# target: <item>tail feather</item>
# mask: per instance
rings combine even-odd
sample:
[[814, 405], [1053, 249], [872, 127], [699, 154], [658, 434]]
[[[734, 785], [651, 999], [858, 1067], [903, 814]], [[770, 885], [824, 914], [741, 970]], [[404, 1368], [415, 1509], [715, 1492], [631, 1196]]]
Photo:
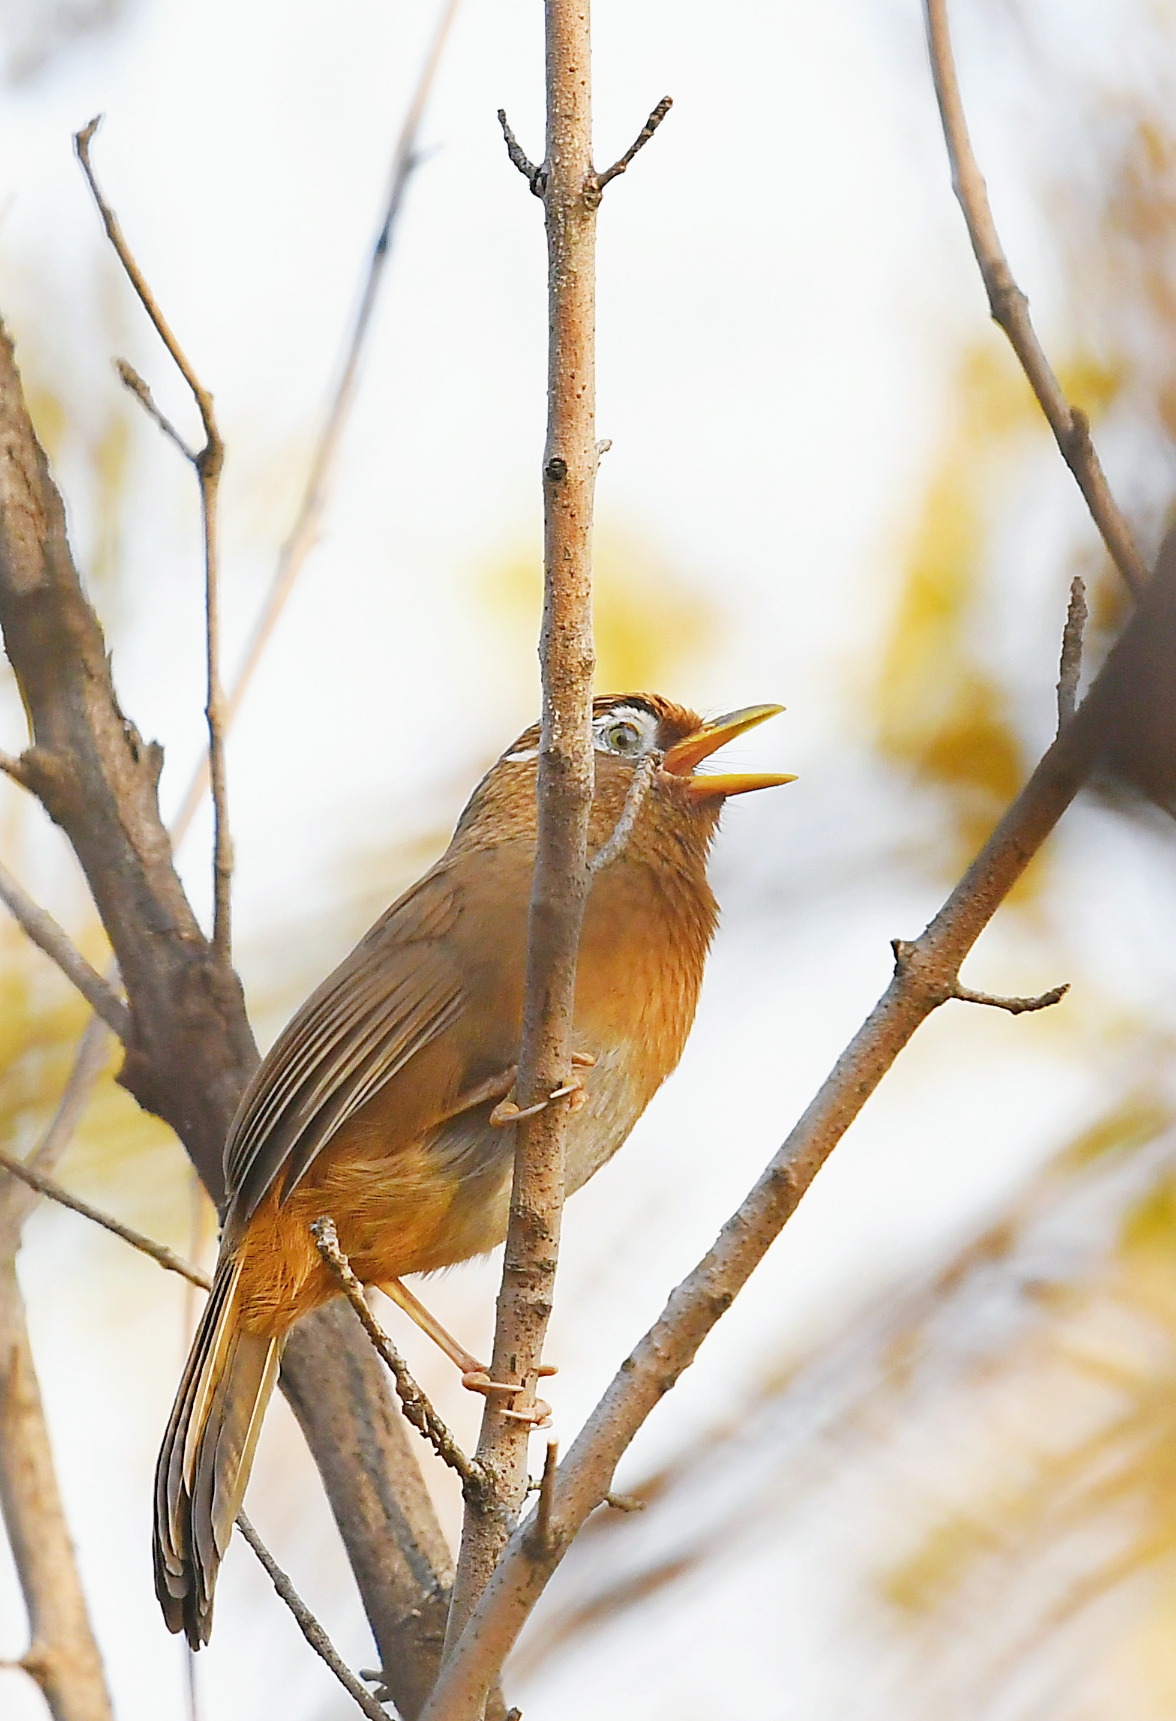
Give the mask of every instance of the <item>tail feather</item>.
[[227, 1259], [218, 1266], [213, 1288], [190, 1352], [162, 1444], [156, 1469], [154, 1555], [156, 1590], [169, 1630], [185, 1632], [193, 1649], [209, 1640], [216, 1575], [245, 1491], [264, 1412], [276, 1379], [283, 1339], [241, 1331], [237, 1323], [238, 1265]]

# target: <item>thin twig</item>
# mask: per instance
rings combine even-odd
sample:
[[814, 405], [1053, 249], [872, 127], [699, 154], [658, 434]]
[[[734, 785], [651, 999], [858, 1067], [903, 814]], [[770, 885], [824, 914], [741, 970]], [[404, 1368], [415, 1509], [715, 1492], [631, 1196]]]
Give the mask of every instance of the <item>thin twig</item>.
[[538, 197], [543, 198], [546, 190], [546, 175], [542, 166], [536, 166], [525, 154], [510, 126], [504, 109], [500, 108], [496, 114], [502, 130], [510, 161], [528, 182], [532, 193]]
[[166, 1246], [125, 1225], [70, 1193], [52, 1179], [37, 1171], [28, 1164], [0, 1149], [0, 1169], [17, 1178], [42, 1195], [77, 1213], [115, 1235], [168, 1270], [179, 1274], [205, 1291], [211, 1289], [211, 1282], [206, 1275]]
[[951, 999], [1000, 1009], [1015, 1015], [1043, 1010], [1059, 1003], [1070, 990], [1070, 983], [1063, 983], [1037, 996], [1010, 996], [994, 995], [972, 989], [957, 982], [950, 995]]
[[951, 166], [953, 187], [960, 203], [987, 293], [992, 316], [1006, 334], [1024, 370], [1108, 550], [1132, 594], [1139, 597], [1149, 574], [1129, 527], [1113, 497], [1090, 437], [1087, 414], [1070, 406], [1033, 327], [1026, 298], [1017, 285], [1000, 242], [983, 179], [971, 145], [952, 52], [946, 0], [925, 0], [928, 45], [934, 84]]
[[544, 1468], [538, 1487], [538, 1499], [534, 1515], [527, 1532], [528, 1546], [537, 1558], [545, 1558], [551, 1551], [552, 1537], [551, 1518], [558, 1459], [558, 1442], [549, 1440], [546, 1449]]
[[355, 1310], [372, 1344], [391, 1372], [406, 1417], [430, 1443], [441, 1459], [461, 1477], [464, 1487], [482, 1504], [492, 1498], [488, 1478], [482, 1466], [466, 1456], [370, 1310], [361, 1285], [339, 1243], [335, 1223], [328, 1215], [313, 1223], [310, 1229], [320, 1256], [334, 1274], [344, 1294]]
[[123, 1043], [127, 1043], [130, 1033], [130, 1015], [127, 1007], [107, 981], [83, 957], [57, 922], [30, 897], [6, 869], [0, 864], [0, 896], [30, 940], [49, 956]]
[[239, 1510], [236, 1521], [237, 1527], [267, 1573], [277, 1593], [289, 1609], [307, 1641], [332, 1672], [370, 1721], [389, 1721], [389, 1712], [360, 1682], [339, 1656], [325, 1631], [295, 1590], [290, 1580], [277, 1564], [244, 1512]]
[[113, 1721], [113, 1713], [53, 1464], [53, 1456], [13, 1254], [0, 1258], [0, 1507], [28, 1619], [29, 1646], [16, 1664], [41, 1688], [45, 1714], [62, 1721]]
[[[355, 398], [372, 317], [392, 249], [392, 239], [408, 182], [420, 162], [416, 141], [445, 43], [461, 0], [447, 0], [426, 56], [393, 155], [388, 193], [380, 227], [366, 270], [355, 320], [348, 339], [338, 381], [321, 430], [294, 526], [281, 548], [272, 581], [248, 639], [242, 659], [226, 698], [226, 724], [233, 722], [303, 565], [318, 542], [338, 453]], [[171, 830], [177, 847], [187, 832], [209, 781], [206, 757], [197, 766]]]
[[[1001, 1009], [1015, 1015], [1043, 1010], [1057, 1004], [1070, 991], [1070, 983], [1063, 983], [1035, 996], [1014, 996], [994, 995], [965, 986], [955, 974], [949, 974], [940, 983], [940, 1003], [955, 1000]], [[921, 953], [918, 944], [895, 938], [890, 942], [894, 954], [896, 975], [904, 976], [912, 962], [918, 959]]]
[[1083, 579], [1076, 576], [1072, 582], [1066, 620], [1063, 632], [1057, 690], [1058, 729], [1073, 717], [1077, 701], [1077, 691], [1082, 665], [1085, 630], [1088, 618], [1088, 610]]
[[198, 460], [198, 453], [192, 449], [156, 403], [147, 384], [130, 363], [124, 359], [119, 359], [114, 362], [116, 370], [123, 384], [135, 397], [158, 427], [194, 466]]
[[[95, 1085], [106, 1067], [109, 1053], [110, 1031], [100, 1017], [92, 1015], [80, 1043], [75, 1061], [55, 1113], [40, 1141], [22, 1163], [26, 1168], [46, 1176], [50, 1175], [63, 1154], [91, 1099]], [[25, 1182], [0, 1178], [0, 1260], [16, 1251], [23, 1225], [36, 1203], [36, 1192]]]
[[231, 960], [231, 882], [233, 862], [228, 812], [225, 748], [227, 713], [219, 666], [219, 553], [218, 530], [219, 484], [224, 462], [224, 445], [215, 420], [212, 394], [199, 381], [127, 244], [116, 216], [100, 190], [90, 160], [90, 143], [102, 119], [99, 115], [74, 137], [75, 149], [107, 235], [139, 300], [194, 397], [204, 430], [205, 446], [194, 453], [156, 407], [145, 384], [141, 385], [128, 364], [119, 373], [159, 425], [195, 467], [200, 490], [205, 569], [206, 715], [209, 738], [208, 756], [214, 812], [213, 896], [213, 950], [227, 965]]
[[201, 384], [162, 312], [132, 254], [113, 211], [100, 191], [91, 165], [89, 146], [102, 121], [102, 116], [98, 115], [74, 137], [75, 150], [109, 239], [129, 280], [148, 316], [193, 395], [203, 423], [206, 439], [215, 440], [212, 396]]
[[662, 754], [654, 752], [647, 755], [637, 766], [617, 823], [608, 840], [591, 859], [588, 867], [589, 875], [593, 877], [620, 856], [624, 851], [643, 803], [661, 762]]
[[624, 1514], [630, 1514], [644, 1511], [646, 1507], [646, 1502], [638, 1497], [610, 1491], [606, 1491], [602, 1498], [602, 1504]]
[[637, 154], [650, 140], [670, 110], [673, 104], [672, 98], [668, 96], [660, 101], [652, 111], [637, 138], [627, 151], [605, 172], [596, 176], [595, 193], [597, 197], [612, 180], [625, 172]]

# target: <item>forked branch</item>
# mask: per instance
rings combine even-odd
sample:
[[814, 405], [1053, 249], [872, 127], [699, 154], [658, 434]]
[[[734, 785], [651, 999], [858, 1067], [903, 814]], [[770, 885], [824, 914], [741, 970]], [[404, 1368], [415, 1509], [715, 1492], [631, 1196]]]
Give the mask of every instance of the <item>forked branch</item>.
[[165, 433], [193, 465], [198, 478], [201, 502], [205, 572], [206, 716], [209, 739], [208, 753], [214, 813], [213, 898], [213, 950], [226, 964], [231, 958], [231, 882], [233, 862], [228, 812], [225, 749], [227, 713], [220, 673], [219, 535], [218, 530], [219, 487], [225, 448], [215, 418], [212, 395], [201, 383], [174, 334], [129, 247], [116, 216], [100, 190], [90, 161], [90, 143], [102, 120], [99, 115], [75, 136], [75, 149], [108, 238], [136, 294], [194, 398], [204, 431], [204, 447], [194, 451], [158, 409], [145, 383], [124, 360], [118, 368], [123, 381]]

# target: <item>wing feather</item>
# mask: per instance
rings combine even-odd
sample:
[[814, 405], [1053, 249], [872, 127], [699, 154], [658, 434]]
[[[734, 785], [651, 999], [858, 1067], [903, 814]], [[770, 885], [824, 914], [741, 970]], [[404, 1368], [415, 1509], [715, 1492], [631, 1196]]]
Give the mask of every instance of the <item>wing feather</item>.
[[242, 1101], [226, 1143], [225, 1164], [230, 1207], [225, 1234], [235, 1238], [279, 1177], [284, 1199], [346, 1122], [463, 1013], [463, 978], [448, 937], [457, 922], [458, 908], [444, 862], [440, 863], [390, 909], [294, 1016], [262, 1063]]

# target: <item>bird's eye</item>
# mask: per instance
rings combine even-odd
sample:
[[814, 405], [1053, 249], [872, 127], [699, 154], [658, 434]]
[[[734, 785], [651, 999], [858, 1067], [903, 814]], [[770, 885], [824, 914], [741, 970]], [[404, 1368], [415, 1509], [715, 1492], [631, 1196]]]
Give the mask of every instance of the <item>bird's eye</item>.
[[603, 731], [603, 738], [609, 750], [624, 756], [632, 756], [641, 751], [643, 739], [642, 733], [632, 721], [620, 720], [607, 725]]

